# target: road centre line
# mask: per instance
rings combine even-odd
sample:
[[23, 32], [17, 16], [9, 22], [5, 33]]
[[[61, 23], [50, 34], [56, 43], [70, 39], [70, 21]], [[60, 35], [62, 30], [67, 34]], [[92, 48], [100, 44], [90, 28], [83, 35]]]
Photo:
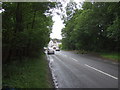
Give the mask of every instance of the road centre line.
[[78, 62], [76, 59], [72, 58], [74, 61]]
[[[76, 59], [72, 58], [74, 61], [78, 62]], [[63, 56], [67, 57], [67, 55], [63, 55]]]
[[66, 56], [68, 55], [63, 55]]
[[[72, 58], [74, 61], [78, 62], [76, 59]], [[68, 56], [63, 54], [63, 56], [67, 57]]]
[[60, 53], [62, 56], [66, 56], [66, 57], [68, 56]]
[[102, 71], [93, 67], [86, 64], [84, 65], [90, 68], [103, 74], [113, 78], [117, 80], [118, 78], [109, 74]]

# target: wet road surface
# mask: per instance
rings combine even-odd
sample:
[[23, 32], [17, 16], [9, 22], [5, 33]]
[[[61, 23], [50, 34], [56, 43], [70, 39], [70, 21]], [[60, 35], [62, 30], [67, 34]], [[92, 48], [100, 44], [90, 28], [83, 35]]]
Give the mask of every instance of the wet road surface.
[[50, 62], [50, 66], [52, 70], [52, 74], [54, 74], [55, 80], [58, 89], [59, 88], [118, 88], [118, 64], [111, 61], [105, 60], [101, 60], [101, 58], [99, 58], [84, 54], [77, 54], [73, 52], [69, 51], [56, 51], [54, 55], [47, 55], [47, 57]]

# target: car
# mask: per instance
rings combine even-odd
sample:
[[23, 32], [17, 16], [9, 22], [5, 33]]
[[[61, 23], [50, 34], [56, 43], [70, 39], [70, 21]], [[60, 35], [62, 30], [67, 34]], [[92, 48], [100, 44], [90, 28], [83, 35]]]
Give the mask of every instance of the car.
[[42, 48], [44, 49], [45, 52], [47, 49], [47, 47]]
[[55, 53], [54, 49], [50, 48], [48, 48], [47, 53], [48, 54], [54, 54]]
[[56, 48], [57, 47], [53, 47], [54, 51]]
[[56, 48], [56, 51], [60, 51], [60, 49], [58, 48]]

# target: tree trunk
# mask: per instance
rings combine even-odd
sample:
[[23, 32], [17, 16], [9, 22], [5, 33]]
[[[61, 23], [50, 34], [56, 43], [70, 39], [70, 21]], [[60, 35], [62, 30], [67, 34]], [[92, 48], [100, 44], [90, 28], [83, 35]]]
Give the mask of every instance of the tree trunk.
[[18, 32], [23, 31], [23, 26], [22, 23], [23, 25], [22, 20], [22, 3], [19, 3], [18, 1], [16, 8], [16, 23], [15, 32]]
[[32, 27], [31, 27], [33, 30], [35, 21], [36, 12], [35, 10], [34, 12], [32, 24]]

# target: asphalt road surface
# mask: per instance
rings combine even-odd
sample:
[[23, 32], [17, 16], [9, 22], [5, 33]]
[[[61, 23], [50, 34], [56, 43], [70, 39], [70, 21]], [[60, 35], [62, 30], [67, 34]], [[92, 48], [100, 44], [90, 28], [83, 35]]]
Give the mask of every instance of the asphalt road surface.
[[49, 61], [50, 59], [50, 64], [52, 68], [52, 74], [53, 72], [55, 79], [54, 77], [57, 87], [58, 88], [118, 88], [118, 64], [111, 61], [105, 60], [100, 59], [102, 58], [95, 57], [85, 54], [77, 54], [73, 52], [69, 51], [56, 51], [54, 55], [47, 55], [48, 59]]

